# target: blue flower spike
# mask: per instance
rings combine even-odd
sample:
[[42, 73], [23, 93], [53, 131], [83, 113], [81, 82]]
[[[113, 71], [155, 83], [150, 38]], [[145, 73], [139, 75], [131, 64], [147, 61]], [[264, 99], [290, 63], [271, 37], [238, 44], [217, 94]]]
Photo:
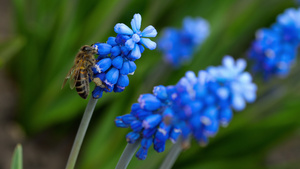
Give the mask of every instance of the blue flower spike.
[[[234, 60], [231, 56], [224, 56], [221, 66], [212, 66], [206, 69], [198, 72], [198, 78], [194, 72], [189, 71], [179, 81], [176, 85], [166, 87], [161, 85], [154, 87], [153, 94], [144, 94], [139, 97], [138, 102], [132, 105], [131, 113], [126, 115], [120, 116], [115, 119], [116, 126], [121, 128], [130, 127], [133, 131], [126, 136], [128, 144], [134, 142], [138, 138], [142, 139], [141, 146], [135, 156], [142, 161], [146, 158], [149, 147], [153, 144], [153, 148], [158, 152], [164, 152], [166, 141], [170, 139], [172, 143], [176, 143], [180, 135], [183, 139], [183, 148], [187, 148], [190, 146], [189, 139], [191, 135], [202, 146], [208, 144], [208, 138], [216, 135], [220, 126], [225, 127], [229, 124], [233, 116], [233, 110], [240, 111], [244, 109], [247, 102], [252, 102], [255, 100], [257, 87], [253, 82], [250, 74], [244, 71], [247, 62], [243, 59]], [[131, 122], [128, 120], [124, 121], [122, 117], [127, 117], [124, 119], [129, 119], [134, 116]]]
[[208, 22], [204, 19], [200, 17], [194, 19], [190, 17], [186, 17], [183, 21], [183, 29], [168, 28], [164, 29], [158, 42], [158, 48], [162, 51], [163, 55], [165, 61], [173, 66], [173, 67], [178, 68], [192, 59], [192, 56], [199, 47], [207, 38], [210, 33], [210, 26]]
[[259, 73], [263, 75], [264, 79], [268, 80], [272, 76], [284, 77], [288, 75], [292, 66], [295, 62], [297, 54], [297, 50], [300, 45], [300, 8], [296, 9], [291, 8], [286, 10], [283, 14], [280, 14], [277, 18], [277, 22], [273, 24], [270, 28], [264, 28], [257, 31], [256, 36], [256, 40], [253, 41], [252, 45], [249, 50], [248, 54], [249, 58], [253, 61], [254, 65], [253, 65], [252, 69], [254, 73]]
[[[119, 23], [115, 25], [114, 29], [117, 34], [116, 37], [109, 37], [106, 43], [100, 43], [98, 42], [91, 45], [93, 49], [93, 54], [97, 55], [93, 61], [95, 64], [91, 67], [91, 71], [88, 71], [89, 81], [95, 83], [95, 87], [91, 94], [93, 99], [89, 99], [89, 103], [88, 103], [84, 113], [83, 118], [73, 145], [66, 168], [74, 168], [75, 162], [79, 152], [75, 149], [80, 149], [81, 143], [84, 137], [91, 118], [84, 118], [87, 117], [91, 117], [97, 102], [97, 99], [101, 98], [104, 92], [122, 92], [129, 84], [129, 80], [128, 75], [133, 75], [137, 67], [134, 61], [140, 58], [146, 47], [151, 50], [156, 49], [156, 43], [149, 39], [151, 37], [155, 37], [157, 33], [156, 29], [151, 25], [147, 27], [142, 31], [140, 30], [142, 18], [140, 14], [135, 14], [131, 22], [132, 29], [122, 23]], [[132, 144], [139, 141], [141, 137], [147, 138], [146, 144], [144, 140], [142, 148], [137, 153], [138, 158], [142, 159], [146, 158], [148, 149], [151, 144], [151, 137], [157, 130], [155, 127], [160, 123], [161, 115], [152, 115], [152, 111], [151, 104], [156, 104], [157, 108], [160, 107], [160, 101], [154, 96], [150, 97], [141, 98], [143, 104], [133, 105], [131, 114], [117, 117], [115, 121], [116, 126], [124, 128], [130, 127], [134, 131], [126, 134], [126, 140]], [[143, 110], [142, 108], [146, 108], [148, 110]], [[81, 96], [85, 99], [86, 97]], [[144, 129], [145, 127], [149, 129]]]
[[[141, 29], [141, 24], [142, 18], [140, 14], [135, 14], [131, 22], [132, 29], [123, 23], [119, 23], [115, 25], [114, 30], [118, 35], [115, 37], [109, 37], [106, 43], [96, 43], [92, 46], [98, 51], [97, 55], [98, 55], [96, 64], [92, 69], [94, 74], [94, 78], [100, 78], [104, 85], [96, 86], [93, 92], [93, 98], [97, 99], [101, 98], [103, 92], [121, 92], [125, 90], [125, 87], [129, 85], [129, 80], [128, 75], [133, 75], [137, 67], [134, 61], [140, 58], [145, 49], [143, 45], [147, 48], [151, 50], [156, 49], [156, 43], [148, 38], [155, 37], [157, 33], [156, 29], [151, 25], [146, 27], [142, 32]], [[121, 122], [119, 126], [122, 126]]]

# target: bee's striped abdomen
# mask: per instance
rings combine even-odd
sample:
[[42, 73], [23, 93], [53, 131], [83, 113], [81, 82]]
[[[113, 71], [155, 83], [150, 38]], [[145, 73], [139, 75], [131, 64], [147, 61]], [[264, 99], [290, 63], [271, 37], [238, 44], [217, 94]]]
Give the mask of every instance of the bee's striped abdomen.
[[77, 79], [76, 78], [76, 83], [75, 85], [77, 92], [82, 98], [86, 99], [89, 93], [89, 82], [87, 70], [82, 67], [80, 67], [80, 72]]

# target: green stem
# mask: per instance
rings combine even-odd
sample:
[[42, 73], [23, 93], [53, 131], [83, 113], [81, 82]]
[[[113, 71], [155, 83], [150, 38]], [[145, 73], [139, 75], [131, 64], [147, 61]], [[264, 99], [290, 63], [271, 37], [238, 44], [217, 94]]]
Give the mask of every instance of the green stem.
[[75, 164], [81, 147], [84, 137], [90, 121], [92, 115], [95, 107], [98, 100], [91, 97], [88, 103], [86, 108], [82, 119], [74, 142], [72, 148], [66, 167], [66, 169], [74, 169]]
[[166, 157], [160, 167], [160, 169], [171, 169], [181, 152], [182, 150], [182, 140], [183, 139], [179, 138], [176, 143], [172, 146], [171, 150], [169, 151]]
[[141, 140], [142, 139], [140, 139], [135, 142], [136, 143], [130, 144], [128, 143], [123, 152], [119, 160], [115, 169], [126, 169], [133, 156], [140, 144]]

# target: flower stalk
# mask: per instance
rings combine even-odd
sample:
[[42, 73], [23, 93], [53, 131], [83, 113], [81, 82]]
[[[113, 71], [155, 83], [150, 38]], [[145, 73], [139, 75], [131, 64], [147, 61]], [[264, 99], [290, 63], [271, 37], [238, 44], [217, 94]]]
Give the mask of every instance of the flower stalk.
[[160, 167], [160, 169], [171, 169], [178, 157], [182, 151], [183, 150], [182, 147], [182, 140], [180, 137], [175, 144], [174, 144], [164, 160]]
[[140, 139], [135, 142], [136, 143], [130, 144], [128, 143], [125, 148], [119, 160], [115, 169], [123, 169], [127, 168], [127, 167], [133, 156], [140, 144], [141, 140], [142, 139]]
[[86, 108], [82, 119], [73, 144], [72, 149], [67, 162], [66, 169], [73, 169], [75, 165], [80, 149], [85, 135], [91, 118], [98, 99], [96, 99], [90, 98]]

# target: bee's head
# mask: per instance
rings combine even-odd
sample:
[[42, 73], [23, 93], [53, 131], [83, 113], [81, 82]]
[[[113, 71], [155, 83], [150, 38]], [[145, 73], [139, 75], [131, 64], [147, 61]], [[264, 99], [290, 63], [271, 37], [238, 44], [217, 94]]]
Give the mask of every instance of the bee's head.
[[95, 53], [95, 48], [92, 46], [85, 45], [83, 46], [82, 46], [80, 50], [87, 53]]

